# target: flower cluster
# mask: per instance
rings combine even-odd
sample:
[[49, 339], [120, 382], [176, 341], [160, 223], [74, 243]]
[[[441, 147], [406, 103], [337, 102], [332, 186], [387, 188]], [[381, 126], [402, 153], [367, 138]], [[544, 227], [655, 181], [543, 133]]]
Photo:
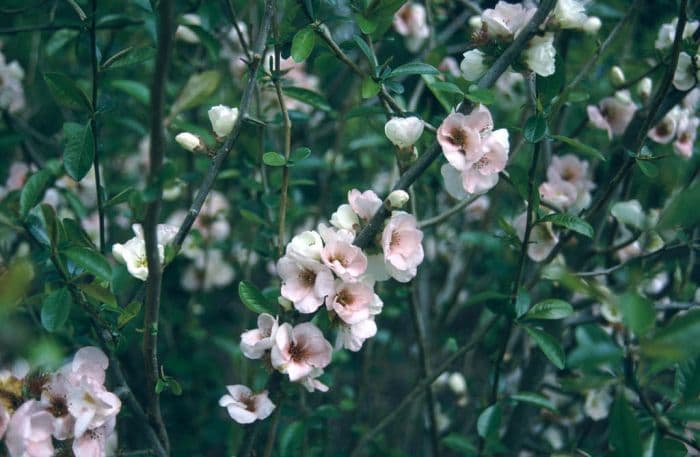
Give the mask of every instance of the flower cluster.
[[10, 457], [47, 457], [53, 455], [61, 449], [71, 449], [74, 457], [98, 457], [112, 455], [116, 448], [116, 418], [121, 408], [121, 400], [105, 387], [105, 371], [110, 363], [104, 353], [96, 347], [84, 347], [77, 351], [72, 360], [54, 373], [29, 373], [28, 366], [21, 366], [14, 369], [0, 371], [0, 440], [4, 440]]
[[447, 188], [451, 189], [450, 193], [460, 195], [458, 181], [467, 194], [480, 194], [486, 192], [495, 186], [498, 181], [498, 174], [505, 169], [510, 148], [508, 131], [504, 129], [493, 130], [493, 122], [490, 111], [484, 105], [480, 105], [467, 115], [456, 113], [451, 114], [442, 122], [437, 131], [437, 139], [448, 162], [441, 169]]
[[21, 66], [16, 60], [9, 63], [6, 62], [6, 58], [2, 52], [0, 52], [0, 110], [7, 110], [11, 113], [15, 113], [22, 110], [25, 106], [25, 99], [22, 81], [24, 78], [24, 72]]
[[571, 154], [560, 156], [553, 156], [547, 171], [547, 180], [540, 185], [539, 190], [541, 199], [560, 209], [576, 214], [583, 209], [589, 206], [591, 199], [590, 191], [594, 189], [595, 185], [589, 177], [589, 163]]
[[[208, 109], [208, 114], [213, 132], [215, 133], [217, 140], [222, 141], [232, 130], [238, 118], [238, 109], [229, 107], [224, 105], [218, 105]], [[174, 138], [182, 148], [191, 152], [206, 152], [208, 149], [203, 140], [198, 136], [189, 132], [181, 132]]]
[[[295, 236], [286, 247], [285, 255], [277, 261], [277, 271], [282, 281], [280, 302], [292, 307], [299, 313], [309, 315], [324, 307], [332, 326], [337, 330], [336, 347], [359, 352], [365, 340], [374, 336], [378, 330], [374, 318], [382, 312], [383, 302], [374, 290], [376, 282], [393, 278], [401, 282], [408, 282], [415, 276], [424, 256], [422, 244], [423, 234], [419, 229], [414, 215], [401, 211], [393, 211], [375, 245], [364, 250], [353, 244], [356, 236], [384, 204], [396, 210], [407, 201], [408, 195], [403, 191], [394, 191], [384, 203], [372, 190], [361, 192], [353, 188], [348, 195], [348, 203], [337, 208], [330, 219], [331, 227], [320, 223], [317, 230], [305, 231]], [[328, 387], [318, 379], [331, 361], [333, 349], [320, 328], [310, 321], [298, 324], [280, 323], [277, 317], [264, 313], [258, 316], [257, 327], [241, 334], [241, 351], [250, 359], [266, 359], [271, 367], [288, 376], [290, 381], [300, 383], [310, 391], [327, 391]], [[227, 407], [232, 418], [241, 423], [267, 417], [274, 407], [265, 392], [255, 395], [245, 386], [229, 386], [230, 395], [222, 398], [221, 405]]]

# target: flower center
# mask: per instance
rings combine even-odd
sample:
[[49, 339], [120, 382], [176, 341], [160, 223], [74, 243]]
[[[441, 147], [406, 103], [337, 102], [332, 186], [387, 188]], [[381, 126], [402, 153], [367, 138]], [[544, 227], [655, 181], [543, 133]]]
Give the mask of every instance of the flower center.
[[68, 413], [68, 408], [67, 403], [65, 398], [61, 396], [51, 397], [49, 411], [53, 416], [58, 418], [66, 416]]
[[474, 170], [479, 171], [485, 167], [486, 166], [490, 164], [490, 163], [489, 159], [485, 156], [484, 156], [478, 160], [472, 167]]
[[570, 182], [574, 180], [576, 174], [573, 170], [569, 168], [565, 168], [563, 171], [561, 176], [564, 181], [566, 181]]
[[241, 402], [245, 405], [245, 408], [247, 411], [254, 412], [256, 411], [255, 398], [252, 396], [244, 396], [241, 398]]
[[337, 262], [341, 265], [343, 266], [347, 266], [348, 262], [347, 258], [344, 254], [336, 252], [331, 256], [330, 257], [331, 262]]
[[395, 248], [400, 244], [401, 240], [401, 236], [399, 232], [395, 231], [391, 233], [390, 247]]
[[336, 297], [337, 302], [341, 304], [342, 306], [346, 306], [352, 303], [353, 299], [353, 297], [351, 293], [346, 289], [341, 289], [338, 293]]
[[289, 351], [290, 357], [292, 361], [297, 363], [301, 362], [305, 359], [307, 354], [306, 347], [302, 344], [291, 342], [289, 346]]
[[312, 270], [304, 269], [300, 271], [298, 278], [305, 287], [312, 287], [315, 283], [316, 277], [316, 273]]

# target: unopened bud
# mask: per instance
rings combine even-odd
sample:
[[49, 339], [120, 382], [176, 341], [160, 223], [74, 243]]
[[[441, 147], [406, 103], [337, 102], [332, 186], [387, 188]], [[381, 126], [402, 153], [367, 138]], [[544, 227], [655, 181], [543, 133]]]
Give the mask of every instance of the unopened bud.
[[482, 28], [483, 22], [481, 16], [473, 16], [469, 18], [469, 25], [472, 29], [476, 30], [480, 30]]
[[238, 109], [229, 107], [224, 105], [218, 105], [209, 109], [208, 113], [212, 128], [216, 135], [221, 138], [226, 136], [231, 132], [238, 117]]
[[625, 76], [622, 70], [619, 66], [613, 66], [610, 71], [610, 78], [613, 85], [617, 86], [623, 84], [625, 81]]
[[648, 99], [651, 94], [653, 84], [651, 78], [646, 77], [638, 82], [637, 89], [638, 93], [642, 99]]
[[406, 149], [412, 147], [418, 140], [422, 134], [424, 129], [423, 122], [418, 118], [414, 116], [403, 118], [395, 117], [389, 120], [385, 125], [385, 134], [390, 141], [400, 149]]
[[583, 30], [587, 33], [593, 35], [597, 34], [603, 24], [599, 18], [595, 16], [591, 16], [586, 19], [583, 24]]
[[460, 396], [465, 395], [467, 391], [467, 387], [466, 382], [464, 377], [461, 373], [455, 372], [450, 375], [448, 379], [448, 383], [450, 388], [456, 395]]
[[403, 207], [409, 199], [409, 195], [406, 191], [402, 190], [393, 190], [387, 198], [392, 209], [399, 209]]
[[191, 152], [199, 152], [204, 151], [206, 147], [202, 140], [198, 136], [193, 134], [189, 132], [183, 132], [176, 135], [175, 139], [178, 144], [184, 149]]

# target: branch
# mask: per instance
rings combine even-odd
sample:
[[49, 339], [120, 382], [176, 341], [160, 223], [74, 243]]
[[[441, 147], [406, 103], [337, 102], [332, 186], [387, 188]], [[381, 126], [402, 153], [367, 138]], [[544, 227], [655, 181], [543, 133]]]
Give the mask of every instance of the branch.
[[[515, 40], [494, 63], [478, 83], [480, 88], [490, 88], [506, 70], [518, 57], [540, 25], [544, 21], [555, 4], [555, 0], [543, 0], [534, 16]], [[429, 150], [421, 156], [417, 160], [400, 178], [392, 190], [407, 190], [417, 179], [442, 153], [439, 143], [435, 142]], [[385, 219], [389, 216], [390, 212], [385, 205], [380, 208], [367, 225], [355, 238], [354, 245], [363, 248], [370, 244], [374, 237], [380, 230]], [[466, 112], [471, 105], [465, 102], [460, 107], [459, 112]]]
[[256, 75], [261, 64], [273, 14], [273, 0], [266, 0], [263, 21], [255, 43], [252, 49], [253, 60], [249, 64], [249, 78], [239, 106], [239, 115], [229, 135], [222, 146], [218, 150], [196, 195], [188, 212], [173, 241], [176, 251], [180, 248], [190, 230], [202, 207], [208, 194], [211, 190], [218, 174], [226, 160], [241, 132], [243, 122], [247, 118], [256, 82]]
[[[91, 0], [90, 36], [91, 54], [92, 88], [92, 97], [91, 95], [92, 107], [91, 132], [93, 143], [93, 164], [95, 176], [96, 197], [98, 214], [99, 236], [99, 248], [101, 253], [105, 253], [105, 227], [102, 190], [98, 143], [97, 115], [98, 95], [98, 69], [97, 54], [96, 31], [96, 12], [97, 0]], [[83, 12], [77, 4], [71, 3], [78, 11]], [[80, 19], [83, 20], [84, 12]]]
[[[0, 28], [0, 35], [12, 35], [20, 33], [39, 31], [52, 31], [64, 29], [77, 30], [84, 30], [85, 28], [84, 24], [78, 23], [51, 23], [32, 25], [11, 27], [5, 28]], [[97, 25], [96, 29], [100, 30], [109, 29], [119, 29], [131, 26], [142, 25], [145, 21], [141, 19], [128, 19], [118, 23]]]
[[608, 275], [631, 264], [632, 262], [652, 258], [670, 251], [686, 247], [688, 247], [692, 250], [697, 248], [692, 243], [682, 243], [666, 246], [658, 250], [644, 254], [639, 256], [633, 257], [626, 261], [608, 268], [591, 271], [575, 273], [575, 276], [582, 277], [591, 277]]
[[463, 209], [470, 205], [484, 194], [476, 194], [469, 197], [461, 201], [449, 209], [442, 213], [438, 215], [428, 219], [419, 222], [418, 225], [420, 229], [424, 229], [431, 226], [439, 224], [453, 215], [459, 213]]
[[160, 300], [162, 281], [162, 267], [158, 248], [157, 227], [160, 217], [162, 198], [162, 190], [159, 185], [165, 145], [165, 137], [163, 127], [163, 118], [165, 99], [165, 90], [172, 47], [175, 26], [173, 0], [161, 0], [158, 7], [158, 43], [155, 67], [151, 88], [150, 147], [150, 161], [149, 186], [157, 186], [157, 197], [148, 205], [144, 222], [144, 233], [148, 271], [144, 311], [144, 326], [143, 349], [146, 383], [147, 413], [151, 423], [157, 431], [161, 443], [164, 449], [169, 453], [169, 438], [161, 415], [159, 396], [156, 391], [156, 385], [159, 378], [159, 367], [157, 347]]

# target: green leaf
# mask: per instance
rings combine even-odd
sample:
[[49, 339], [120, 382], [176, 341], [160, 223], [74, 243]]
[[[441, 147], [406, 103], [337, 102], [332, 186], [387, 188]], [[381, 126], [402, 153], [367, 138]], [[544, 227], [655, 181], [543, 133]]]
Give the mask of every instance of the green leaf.
[[642, 354], [654, 358], [662, 359], [666, 363], [682, 362], [690, 358], [700, 355], [700, 321], [700, 309], [692, 309], [685, 314], [674, 318], [670, 323], [655, 333], [651, 338], [642, 341], [641, 346]]
[[267, 221], [259, 216], [259, 215], [251, 211], [244, 208], [240, 208], [239, 212], [243, 218], [256, 224], [261, 225], [268, 225]]
[[484, 439], [491, 438], [497, 435], [500, 427], [501, 419], [501, 406], [497, 403], [490, 406], [483, 411], [479, 416], [477, 422], [477, 427], [478, 435]]
[[315, 33], [313, 29], [309, 27], [307, 27], [298, 31], [293, 38], [291, 48], [291, 55], [294, 61], [298, 63], [302, 62], [307, 59], [313, 50], [315, 43]]
[[133, 98], [140, 103], [148, 106], [150, 98], [150, 89], [144, 84], [136, 81], [128, 80], [113, 80], [108, 83], [109, 86], [122, 92]]
[[101, 281], [110, 281], [112, 274], [112, 270], [106, 258], [100, 253], [93, 249], [82, 247], [71, 247], [62, 252], [69, 258], [69, 259], [86, 271], [94, 275]]
[[[353, 35], [353, 39], [356, 44], [367, 58], [372, 67], [376, 67], [376, 59], [372, 51], [367, 43], [358, 35]], [[372, 74], [376, 76], [376, 71], [373, 69]]]
[[619, 307], [623, 315], [623, 320], [626, 326], [632, 330], [636, 335], [643, 335], [653, 327], [655, 320], [655, 312], [653, 304], [647, 299], [635, 293], [629, 292], [621, 296], [619, 302]]
[[354, 16], [357, 23], [361, 31], [365, 34], [370, 35], [375, 31], [377, 27], [377, 23], [367, 18], [360, 14], [355, 14]]
[[106, 208], [129, 202], [128, 201], [131, 193], [136, 191], [133, 187], [128, 187], [110, 198], [102, 205]]
[[527, 313], [531, 303], [531, 297], [527, 292], [523, 290], [519, 290], [516, 298], [515, 305], [515, 314], [518, 318], [522, 316]]
[[363, 99], [368, 99], [374, 96], [378, 93], [380, 89], [380, 85], [376, 82], [370, 77], [366, 77], [362, 82], [361, 87], [361, 95]]
[[404, 64], [394, 69], [389, 73], [388, 78], [396, 78], [401, 76], [412, 75], [421, 75], [425, 74], [430, 75], [436, 75], [440, 74], [439, 70], [432, 66], [428, 64], [420, 62], [412, 62], [410, 63]]
[[626, 400], [622, 391], [619, 391], [617, 396], [611, 408], [609, 420], [609, 441], [610, 447], [619, 452], [626, 457], [642, 457], [642, 443], [639, 424], [632, 410]]
[[102, 70], [120, 68], [144, 62], [154, 58], [156, 54], [156, 48], [149, 46], [142, 47], [130, 47], [123, 49], [108, 59], [102, 66]]
[[593, 368], [600, 364], [606, 363], [617, 364], [624, 356], [622, 349], [613, 342], [612, 338], [597, 325], [589, 324], [578, 326], [575, 331], [575, 335], [577, 343], [577, 347], [570, 352], [567, 358], [567, 365], [571, 368]]
[[41, 201], [45, 192], [50, 185], [52, 180], [52, 174], [47, 170], [40, 170], [32, 175], [26, 182], [20, 194], [20, 206], [19, 208], [20, 216], [24, 218], [28, 215], [29, 211]]
[[219, 86], [221, 78], [221, 74], [215, 70], [210, 70], [198, 74], [194, 74], [190, 77], [171, 108], [169, 117], [173, 117], [183, 111], [199, 106], [205, 102], [207, 98], [213, 94]]
[[471, 441], [466, 436], [455, 433], [450, 433], [441, 440], [442, 444], [447, 448], [457, 452], [461, 455], [468, 456], [472, 456], [477, 453], [477, 449]]
[[667, 415], [671, 418], [682, 421], [691, 421], [695, 422], [700, 421], [700, 401], [695, 401], [680, 405], [679, 405], [668, 411]]
[[298, 162], [308, 158], [311, 153], [311, 149], [307, 147], [301, 147], [293, 151], [290, 157], [291, 161]]
[[540, 329], [528, 326], [523, 326], [526, 331], [539, 347], [545, 355], [557, 368], [562, 369], [565, 367], [565, 354], [560, 344], [554, 336]]
[[332, 109], [325, 97], [318, 93], [310, 90], [297, 87], [285, 87], [283, 90], [285, 94], [304, 103], [324, 111], [331, 111]]
[[267, 152], [263, 154], [262, 160], [265, 164], [269, 166], [276, 167], [280, 167], [286, 165], [287, 162], [285, 158], [282, 154], [275, 152]]
[[591, 225], [581, 218], [570, 214], [562, 213], [554, 213], [545, 216], [538, 221], [540, 223], [550, 222], [555, 225], [566, 228], [589, 238], [593, 238], [594, 231]]
[[659, 169], [653, 162], [649, 160], [645, 160], [637, 159], [636, 163], [644, 175], [649, 178], [653, 178], [657, 177], [659, 173]]
[[700, 394], [700, 358], [694, 358], [686, 361], [679, 366], [676, 373], [675, 387], [677, 392], [683, 400], [687, 400], [697, 398]]
[[685, 228], [695, 227], [700, 221], [700, 211], [697, 211], [697, 202], [700, 201], [700, 181], [697, 181], [686, 189], [676, 194], [671, 200], [662, 213], [657, 226], [658, 230], [663, 230], [680, 227]]
[[543, 139], [547, 131], [547, 124], [546, 119], [543, 114], [537, 112], [537, 114], [528, 118], [524, 125], [523, 131], [523, 135], [526, 140], [531, 143], [537, 143]]
[[496, 95], [492, 91], [488, 89], [480, 88], [476, 85], [471, 85], [468, 90], [468, 93], [464, 95], [466, 98], [475, 103], [480, 103], [486, 105], [493, 104], [496, 100]]
[[602, 161], [606, 161], [607, 160], [598, 150], [579, 141], [575, 139], [561, 135], [556, 135], [550, 134], [549, 137], [555, 140], [566, 144], [570, 146], [576, 150], [592, 158], [598, 159]]
[[75, 79], [63, 74], [50, 72], [43, 75], [50, 93], [58, 105], [74, 110], [83, 110], [92, 111], [92, 107], [88, 98], [82, 90], [75, 84]]
[[430, 84], [431, 89], [437, 91], [442, 92], [460, 94], [458, 95], [464, 96], [463, 91], [456, 85], [452, 83], [443, 81], [436, 81]]
[[47, 204], [42, 204], [41, 207], [42, 214], [47, 233], [51, 246], [55, 249], [60, 239], [60, 229], [61, 225], [57, 218], [55, 211], [53, 207]]
[[269, 302], [258, 289], [254, 285], [247, 281], [240, 281], [238, 291], [241, 300], [246, 307], [253, 312], [259, 314], [263, 313], [276, 314], [278, 310], [276, 306]]
[[537, 303], [531, 308], [525, 316], [526, 319], [540, 319], [553, 320], [566, 318], [573, 313], [573, 308], [568, 302], [557, 299], [548, 299]]
[[64, 287], [48, 294], [44, 300], [41, 310], [41, 322], [43, 327], [50, 332], [55, 332], [63, 327], [69, 316], [72, 303], [70, 292]]
[[63, 127], [66, 143], [63, 158], [63, 165], [68, 175], [76, 181], [80, 181], [88, 172], [92, 166], [94, 155], [94, 145], [89, 120], [86, 126], [71, 122], [64, 123]]
[[280, 457], [296, 457], [301, 455], [305, 425], [303, 421], [295, 421], [286, 426], [280, 433], [279, 444], [279, 453]]
[[527, 403], [536, 406], [556, 412], [556, 407], [554, 403], [549, 399], [541, 394], [530, 392], [520, 392], [510, 396], [510, 399], [515, 401]]
[[122, 328], [132, 320], [137, 317], [141, 309], [142, 305], [141, 301], [133, 301], [126, 306], [123, 310], [121, 314], [118, 318], [117, 323], [118, 328]]

